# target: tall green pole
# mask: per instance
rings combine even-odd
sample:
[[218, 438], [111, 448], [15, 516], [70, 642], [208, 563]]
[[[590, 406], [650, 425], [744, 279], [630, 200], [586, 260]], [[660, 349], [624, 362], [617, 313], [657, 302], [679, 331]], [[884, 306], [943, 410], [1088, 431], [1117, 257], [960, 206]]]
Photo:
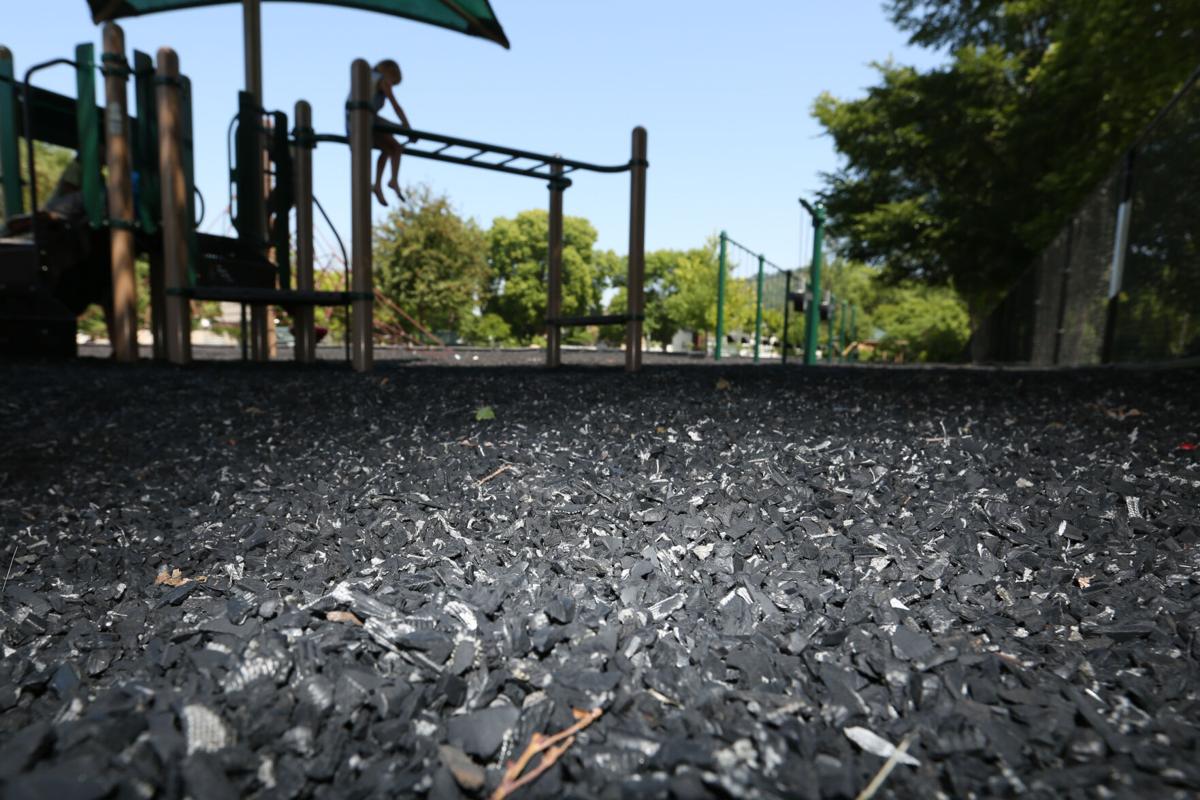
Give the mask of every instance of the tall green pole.
[[720, 235], [717, 299], [716, 340], [715, 344], [714, 359], [719, 361], [722, 357], [722, 352], [724, 337], [724, 301], [727, 266], [727, 233], [721, 230]]
[[848, 305], [847, 301], [843, 301], [840, 309], [838, 355], [840, 360], [845, 361], [844, 356], [846, 344], [847, 324]]
[[835, 346], [834, 335], [834, 319], [836, 314], [837, 304], [837, 298], [831, 293], [828, 313], [827, 326], [827, 342], [828, 344], [826, 358], [827, 363], [833, 363]]
[[17, 121], [18, 117], [12, 52], [0, 45], [0, 110], [5, 111], [0, 116], [0, 192], [3, 198], [3, 214], [0, 218], [0, 228], [4, 227], [7, 220], [23, 213], [23, 200], [19, 166], [19, 154]]
[[756, 313], [754, 353], [754, 363], [759, 364], [763, 316], [764, 257], [761, 253], [758, 258]]
[[809, 288], [812, 300], [807, 311], [805, 337], [805, 365], [812, 365], [816, 364], [816, 354], [819, 332], [819, 307], [821, 295], [821, 255], [825, 216], [825, 208], [820, 205], [813, 206], [802, 198], [798, 202], [813, 216], [814, 236], [812, 262], [810, 267]]
[[791, 303], [792, 270], [786, 270], [785, 275], [784, 311], [782, 341], [781, 364], [786, 366], [787, 362], [789, 342], [789, 315]]

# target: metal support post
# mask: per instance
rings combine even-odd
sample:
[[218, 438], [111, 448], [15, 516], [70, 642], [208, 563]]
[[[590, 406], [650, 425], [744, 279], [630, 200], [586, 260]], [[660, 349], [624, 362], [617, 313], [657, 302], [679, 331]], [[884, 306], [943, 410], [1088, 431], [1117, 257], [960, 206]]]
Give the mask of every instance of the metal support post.
[[547, 339], [547, 367], [558, 367], [561, 363], [561, 340], [562, 330], [559, 324], [561, 313], [562, 291], [563, 221], [563, 194], [565, 188], [561, 180], [564, 168], [562, 162], [556, 162], [551, 165], [552, 178], [549, 185], [550, 193], [547, 264], [548, 268]]
[[[302, 99], [295, 104], [295, 130], [294, 163], [296, 222], [296, 286], [299, 291], [310, 291], [314, 289], [313, 203], [311, 105]], [[293, 317], [295, 326], [295, 360], [302, 363], [315, 362], [315, 310], [313, 306], [305, 304], [297, 307]]]
[[[242, 0], [245, 91], [253, 97], [253, 103], [256, 108], [263, 107], [261, 33], [261, 0]], [[250, 332], [252, 358], [257, 361], [268, 361], [272, 353], [274, 340], [273, 310], [266, 305], [256, 304], [251, 306], [251, 317]], [[260, 148], [256, 148], [256, 157], [252, 165], [239, 159], [238, 170], [253, 170], [255, 180], [240, 185], [263, 185], [264, 198], [267, 191], [262, 178], [263, 171], [259, 161], [263, 158]], [[254, 248], [265, 248], [266, 232], [265, 203], [261, 203], [261, 219], [255, 219], [252, 224]], [[241, 120], [241, 124], [250, 124], [249, 120]]]
[[847, 301], [842, 301], [839, 317], [838, 356], [839, 360], [844, 362], [845, 358], [845, 354], [848, 310], [849, 305]]
[[6, 223], [8, 219], [23, 213], [23, 200], [19, 165], [18, 128], [16, 111], [16, 85], [12, 52], [6, 47], [0, 46], [0, 106], [5, 112], [0, 118], [0, 190], [3, 200], [3, 215], [0, 219], [0, 224]]
[[630, 225], [630, 242], [628, 256], [627, 291], [629, 317], [626, 334], [626, 372], [640, 371], [642, 360], [642, 341], [644, 302], [645, 220], [646, 212], [647, 131], [641, 126], [634, 128], [632, 135]]
[[833, 363], [835, 346], [834, 337], [834, 319], [836, 314], [837, 302], [837, 298], [831, 293], [828, 308], [827, 331], [827, 338], [828, 346], [826, 356], [827, 363]]
[[789, 323], [791, 303], [792, 281], [792, 271], [788, 269], [785, 274], [784, 318], [783, 323], [781, 359], [782, 365], [786, 366], [787, 362], [789, 342]]
[[104, 128], [107, 162], [107, 194], [110, 231], [112, 297], [112, 318], [110, 329], [114, 359], [123, 362], [137, 361], [138, 356], [137, 329], [137, 291], [135, 265], [134, 216], [131, 157], [127, 108], [127, 88], [128, 66], [126, 61], [123, 30], [115, 24], [107, 23], [103, 30], [103, 56], [105, 83], [105, 123]]
[[813, 218], [814, 234], [812, 262], [810, 268], [809, 284], [812, 301], [809, 305], [806, 320], [805, 347], [805, 365], [814, 365], [816, 361], [816, 352], [819, 334], [819, 309], [821, 294], [821, 256], [825, 217], [825, 208], [820, 205], [813, 206], [801, 198], [800, 202]]
[[719, 252], [717, 286], [716, 337], [714, 356], [714, 360], [718, 361], [722, 358], [725, 335], [724, 330], [724, 305], [725, 287], [727, 276], [727, 233], [721, 230], [719, 240]]
[[159, 163], [164, 263], [166, 348], [168, 361], [178, 364], [187, 364], [191, 359], [190, 336], [190, 305], [187, 296], [187, 249], [185, 226], [192, 223], [186, 219], [187, 191], [183, 165], [180, 71], [178, 57], [171, 48], [161, 48], [157, 55], [157, 112], [159, 128]]
[[755, 328], [754, 351], [754, 363], [759, 363], [760, 359], [761, 338], [763, 315], [764, 256], [761, 253], [758, 257], [758, 265], [756, 299], [756, 313]]
[[374, 116], [370, 103], [373, 90], [370, 78], [370, 66], [364, 59], [356, 59], [351, 66], [350, 137], [351, 163], [351, 196], [352, 289], [354, 296], [352, 304], [351, 360], [355, 371], [366, 372], [373, 368], [373, 292], [371, 223], [372, 201], [371, 181], [372, 131]]
[[244, 73], [245, 77], [245, 91], [253, 95], [259, 105], [263, 105], [262, 84], [261, 26], [261, 0], [243, 0]]

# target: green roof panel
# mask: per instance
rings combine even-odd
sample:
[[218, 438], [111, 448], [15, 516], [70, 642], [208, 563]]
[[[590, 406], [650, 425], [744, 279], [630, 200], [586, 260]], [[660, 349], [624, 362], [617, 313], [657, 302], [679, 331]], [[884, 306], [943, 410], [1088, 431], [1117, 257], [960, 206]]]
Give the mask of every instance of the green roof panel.
[[[301, 2], [313, 2], [371, 11], [414, 20], [490, 40], [508, 48], [509, 42], [488, 0], [293, 0]], [[232, 0], [88, 0], [94, 22], [100, 23], [121, 18], [232, 2]]]

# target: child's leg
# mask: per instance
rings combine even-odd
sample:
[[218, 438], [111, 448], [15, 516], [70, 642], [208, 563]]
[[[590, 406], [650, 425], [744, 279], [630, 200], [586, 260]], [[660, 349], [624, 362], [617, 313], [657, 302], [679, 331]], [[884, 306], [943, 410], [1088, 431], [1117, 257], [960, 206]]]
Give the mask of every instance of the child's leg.
[[400, 161], [403, 151], [403, 146], [393, 139], [390, 156], [391, 162], [391, 178], [388, 186], [394, 190], [402, 202], [406, 202], [401, 190], [398, 181], [398, 176]]
[[386, 163], [390, 156], [390, 149], [389, 144], [391, 137], [384, 134], [375, 133], [374, 138], [374, 145], [380, 152], [376, 163], [375, 176], [373, 187], [373, 191], [376, 197], [382, 205], [387, 205], [386, 199], [382, 190], [382, 179]]

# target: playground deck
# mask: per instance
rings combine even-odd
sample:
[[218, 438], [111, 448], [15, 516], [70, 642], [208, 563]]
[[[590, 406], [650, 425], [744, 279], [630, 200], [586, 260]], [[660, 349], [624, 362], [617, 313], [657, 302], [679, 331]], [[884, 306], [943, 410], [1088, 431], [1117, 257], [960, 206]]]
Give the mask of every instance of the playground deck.
[[7, 796], [101, 796], [122, 783], [130, 796], [482, 796], [534, 734], [571, 726], [573, 709], [604, 711], [520, 797], [855, 797], [882, 768], [890, 745], [908, 745], [876, 797], [1095, 796], [1190, 797], [1200, 790], [1200, 609], [1200, 373], [1194, 371], [1019, 371], [718, 366], [648, 360], [644, 374], [589, 368], [416, 369], [383, 359], [369, 376], [338, 366], [199, 364], [185, 370], [84, 359], [64, 366], [0, 365], [0, 518], [8, 573], [0, 602], [0, 787]]

